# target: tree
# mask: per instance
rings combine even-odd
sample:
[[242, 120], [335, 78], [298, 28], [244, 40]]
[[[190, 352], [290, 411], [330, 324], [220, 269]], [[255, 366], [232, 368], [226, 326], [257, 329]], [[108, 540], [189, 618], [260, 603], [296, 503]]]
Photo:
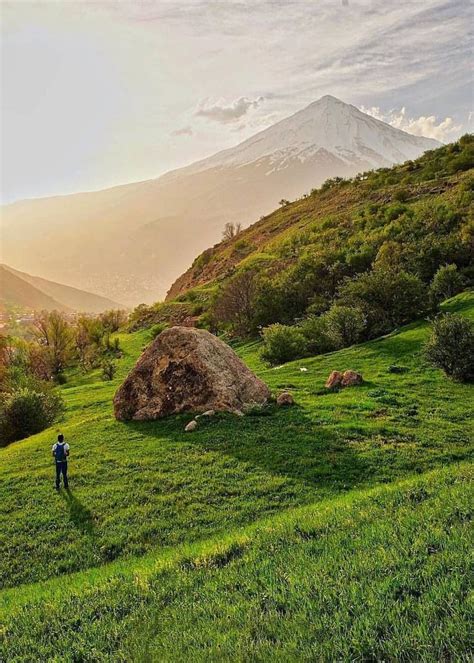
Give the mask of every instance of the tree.
[[52, 375], [57, 378], [69, 364], [73, 355], [73, 336], [71, 328], [64, 315], [57, 311], [43, 312], [34, 319], [34, 334], [39, 344], [47, 348]]
[[352, 307], [339, 305], [335, 304], [321, 317], [324, 319], [326, 334], [335, 349], [347, 347], [356, 344], [360, 339], [365, 326], [365, 317], [363, 313], [360, 309]]
[[100, 320], [104, 329], [111, 333], [117, 332], [127, 321], [127, 316], [125, 310], [115, 309], [111, 309], [100, 314]]
[[222, 234], [222, 241], [230, 241], [240, 233], [242, 229], [241, 224], [232, 222], [227, 222], [224, 227]]
[[447, 375], [458, 381], [474, 381], [474, 322], [458, 314], [447, 314], [439, 317], [434, 321], [431, 335], [424, 348], [424, 355], [430, 363], [444, 370]]
[[114, 378], [117, 368], [115, 364], [112, 360], [107, 359], [103, 361], [102, 366], [102, 380], [106, 381], [110, 381]]
[[459, 273], [455, 264], [449, 264], [440, 267], [434, 276], [430, 286], [430, 296], [433, 303], [436, 306], [444, 300], [452, 297], [463, 289], [463, 281], [462, 277]]
[[280, 364], [303, 356], [306, 352], [306, 342], [302, 332], [297, 326], [288, 326], [277, 323], [268, 327], [263, 330], [263, 349], [261, 355], [263, 359], [272, 365]]
[[64, 406], [61, 396], [44, 384], [40, 387], [32, 388], [24, 387], [7, 394], [2, 394], [3, 398], [0, 407], [0, 447], [12, 441], [19, 440], [41, 431], [53, 423], [58, 416], [63, 412]]
[[363, 313], [367, 322], [366, 334], [370, 338], [386, 333], [403, 324], [410, 322], [426, 312], [428, 308], [428, 299], [426, 287], [417, 276], [403, 271], [383, 270], [376, 270], [371, 272], [361, 274], [343, 284], [339, 291], [338, 303], [347, 306], [360, 309]]
[[220, 294], [219, 294], [213, 307], [212, 314], [218, 323], [228, 323], [237, 334], [242, 335], [246, 335], [255, 330], [254, 304], [256, 289], [256, 275], [254, 271], [250, 270], [246, 270], [238, 273], [226, 284]]

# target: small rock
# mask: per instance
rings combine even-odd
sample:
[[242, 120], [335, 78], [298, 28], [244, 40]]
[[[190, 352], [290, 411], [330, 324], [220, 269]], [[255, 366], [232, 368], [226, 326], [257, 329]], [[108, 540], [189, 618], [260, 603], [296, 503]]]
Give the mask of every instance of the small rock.
[[197, 429], [198, 423], [195, 419], [194, 419], [186, 425], [185, 430], [187, 432], [191, 432]]
[[300, 367], [300, 372], [306, 372], [309, 370], [305, 367]]
[[294, 404], [294, 399], [291, 393], [287, 391], [284, 391], [278, 395], [276, 402], [279, 407], [290, 406]]
[[341, 386], [344, 387], [356, 386], [362, 384], [363, 379], [361, 374], [351, 370], [346, 370], [343, 375], [342, 378]]
[[324, 386], [328, 389], [334, 389], [340, 386], [342, 382], [343, 376], [342, 372], [338, 371], [332, 371], [327, 380]]
[[211, 409], [204, 412], [203, 412], [201, 416], [206, 417], [211, 417], [215, 415], [215, 410], [214, 410]]

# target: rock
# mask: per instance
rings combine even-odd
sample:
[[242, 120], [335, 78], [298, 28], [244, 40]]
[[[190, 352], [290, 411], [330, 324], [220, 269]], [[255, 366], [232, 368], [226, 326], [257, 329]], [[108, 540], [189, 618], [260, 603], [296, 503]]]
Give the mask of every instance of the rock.
[[291, 393], [287, 391], [284, 391], [279, 394], [277, 398], [276, 402], [279, 407], [292, 406], [294, 403], [294, 399]]
[[186, 425], [185, 430], [187, 432], [191, 432], [195, 430], [198, 426], [198, 423], [195, 418], [194, 420], [191, 421]]
[[266, 385], [251, 372], [229, 346], [205, 330], [188, 327], [173, 327], [164, 330], [147, 348], [116, 393], [114, 399], [114, 413], [118, 420], [152, 420], [176, 413], [191, 412], [227, 411], [232, 412], [241, 411], [244, 407], [267, 402], [270, 392]]
[[363, 379], [361, 374], [351, 370], [346, 370], [343, 375], [342, 378], [341, 386], [344, 387], [356, 386], [362, 384]]
[[203, 412], [201, 416], [206, 417], [211, 417], [215, 415], [215, 410], [214, 410], [210, 409], [212, 410], [208, 410], [204, 412]]
[[342, 372], [338, 371], [332, 371], [327, 380], [324, 386], [328, 389], [334, 389], [340, 386], [342, 382], [343, 376]]

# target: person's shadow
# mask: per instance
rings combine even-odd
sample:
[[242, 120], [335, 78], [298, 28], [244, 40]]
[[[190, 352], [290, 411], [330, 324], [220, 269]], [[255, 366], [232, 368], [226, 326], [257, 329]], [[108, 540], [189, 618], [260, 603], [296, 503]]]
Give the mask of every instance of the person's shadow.
[[79, 530], [85, 534], [90, 535], [94, 535], [94, 530], [93, 513], [88, 509], [75, 497], [70, 488], [64, 490], [60, 493], [62, 497], [68, 505], [70, 513], [70, 519]]

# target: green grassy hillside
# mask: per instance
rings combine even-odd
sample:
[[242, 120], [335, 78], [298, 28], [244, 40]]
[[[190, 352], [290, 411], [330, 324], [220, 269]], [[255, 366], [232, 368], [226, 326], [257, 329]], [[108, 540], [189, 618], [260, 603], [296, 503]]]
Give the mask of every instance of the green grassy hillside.
[[260, 219], [231, 239], [208, 249], [195, 259], [193, 265], [171, 286], [167, 300], [191, 301], [206, 306], [215, 289], [231, 276], [243, 270], [251, 270], [274, 279], [276, 274], [285, 274], [292, 267], [314, 257], [333, 270], [334, 278], [354, 275], [376, 264], [386, 264], [418, 274], [424, 280], [429, 280], [436, 269], [437, 261], [457, 263], [460, 268], [469, 264], [469, 238], [472, 232], [470, 209], [472, 214], [472, 178], [474, 166], [474, 137], [467, 135], [458, 142], [427, 152], [414, 161], [361, 174], [351, 179], [335, 178], [293, 202], [283, 201], [280, 208]]
[[[472, 399], [472, 386], [450, 382], [441, 371], [426, 366], [419, 351], [430, 326], [422, 321], [369, 343], [269, 370], [260, 362], [258, 342], [236, 346], [241, 357], [275, 390], [290, 388], [298, 405], [288, 410], [272, 407], [243, 418], [219, 414], [190, 435], [183, 432], [187, 415], [156, 422], [116, 422], [112, 413], [112, 394], [149, 339], [147, 331], [121, 337], [125, 353], [114, 382], [101, 383], [98, 370], [86, 376], [71, 374], [63, 390], [68, 414], [60, 427], [71, 445], [71, 493], [55, 494], [50, 450], [56, 431], [51, 429], [0, 450], [0, 520], [1, 635], [6, 660], [54, 660], [59, 636], [64, 660], [265, 660], [274, 655], [279, 660], [459, 660], [467, 650], [466, 568], [469, 518], [469, 460], [472, 453], [473, 428], [468, 405]], [[364, 386], [327, 394], [323, 386], [329, 371], [350, 368], [363, 372]], [[466, 292], [443, 306], [474, 318], [474, 295]], [[392, 364], [406, 368], [404, 373], [388, 372]]]

